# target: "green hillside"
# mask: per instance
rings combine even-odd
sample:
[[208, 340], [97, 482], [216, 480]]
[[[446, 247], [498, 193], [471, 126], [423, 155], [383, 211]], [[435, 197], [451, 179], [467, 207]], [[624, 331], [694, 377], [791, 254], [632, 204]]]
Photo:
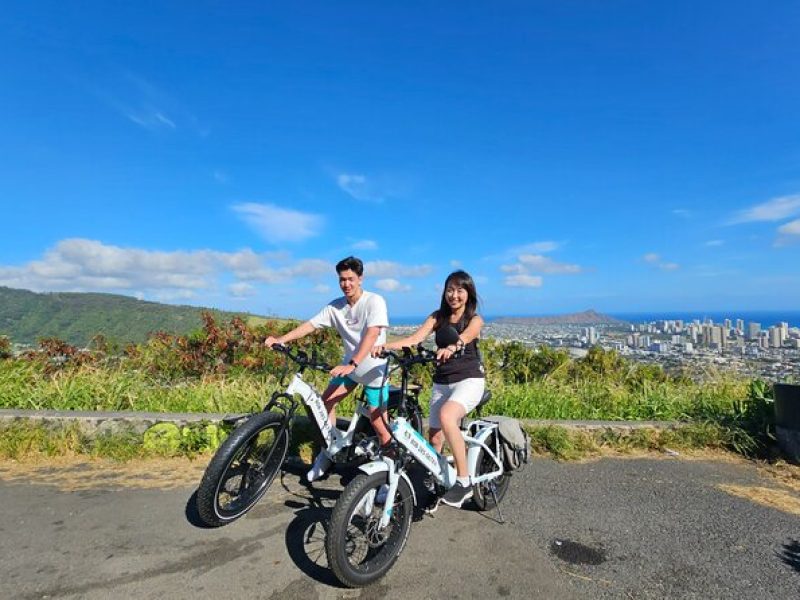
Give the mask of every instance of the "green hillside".
[[[121, 343], [145, 341], [149, 333], [160, 330], [175, 333], [187, 333], [202, 326], [201, 314], [204, 309], [190, 306], [177, 306], [138, 300], [134, 298], [120, 295], [96, 293], [35, 293], [30, 291], [0, 287], [0, 335], [8, 336], [13, 342], [31, 344], [44, 337], [57, 337], [77, 346], [85, 346], [96, 334], [102, 334], [110, 341]], [[211, 310], [217, 320], [229, 320], [235, 313]]]

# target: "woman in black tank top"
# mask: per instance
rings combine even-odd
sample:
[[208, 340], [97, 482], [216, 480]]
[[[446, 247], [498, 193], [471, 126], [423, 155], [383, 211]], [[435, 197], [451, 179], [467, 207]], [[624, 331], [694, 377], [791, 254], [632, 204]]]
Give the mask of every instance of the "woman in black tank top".
[[437, 352], [437, 361], [431, 402], [429, 438], [435, 449], [440, 452], [446, 439], [453, 454], [458, 479], [455, 486], [443, 496], [442, 501], [453, 506], [459, 506], [472, 495], [468, 472], [465, 443], [459, 427], [460, 419], [480, 402], [485, 388], [484, 369], [478, 347], [478, 341], [483, 320], [477, 313], [478, 298], [474, 282], [465, 271], [454, 271], [446, 279], [439, 309], [433, 312], [417, 330], [408, 337], [374, 348], [373, 355], [378, 355], [385, 349], [390, 350], [414, 346], [424, 341], [431, 333], [435, 333]]

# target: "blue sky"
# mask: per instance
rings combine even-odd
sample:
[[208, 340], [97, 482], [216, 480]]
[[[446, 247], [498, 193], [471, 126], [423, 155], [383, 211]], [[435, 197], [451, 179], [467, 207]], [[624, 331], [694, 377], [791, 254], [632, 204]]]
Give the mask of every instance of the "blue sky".
[[4, 216], [0, 249], [0, 285], [43, 291], [105, 291], [165, 301], [304, 318], [338, 293], [333, 263], [352, 252], [368, 263], [365, 287], [385, 294], [392, 315], [421, 315], [437, 306], [443, 278], [457, 266], [474, 275], [487, 314], [546, 314], [593, 308], [608, 312], [680, 310], [776, 310], [796, 308], [800, 299], [800, 51], [800, 6], [795, 2], [343, 2], [202, 2], [69, 2], [5, 3], [0, 15], [0, 207]]

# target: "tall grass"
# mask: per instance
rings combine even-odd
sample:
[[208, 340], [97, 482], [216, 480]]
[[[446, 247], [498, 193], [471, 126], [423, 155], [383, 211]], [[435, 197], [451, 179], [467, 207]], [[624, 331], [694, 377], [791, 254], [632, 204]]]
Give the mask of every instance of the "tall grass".
[[713, 418], [733, 414], [734, 407], [747, 399], [749, 381], [726, 378], [702, 383], [668, 381], [649, 383], [640, 390], [634, 390], [620, 383], [598, 379], [567, 380], [537, 379], [524, 384], [497, 383], [492, 387], [493, 399], [488, 407], [488, 411], [520, 418], [548, 419], [631, 420], [687, 420]]
[[[36, 363], [21, 361], [0, 361], [0, 408], [76, 410], [127, 410], [161, 412], [246, 412], [260, 409], [279, 386], [277, 378], [271, 375], [242, 372], [165, 381], [146, 372], [119, 367], [107, 368], [89, 365], [47, 374]], [[599, 379], [565, 380], [542, 378], [519, 384], [496, 381], [489, 383], [494, 398], [487, 408], [489, 412], [522, 418], [545, 419], [657, 420], [686, 420], [716, 418], [732, 414], [736, 405], [747, 400], [749, 382], [730, 378], [698, 383], [679, 381], [649, 382], [639, 390], [616, 382]], [[430, 394], [426, 386], [421, 395], [425, 409]], [[315, 382], [321, 390], [324, 385], [324, 375]], [[342, 414], [352, 409], [352, 404], [340, 407]]]

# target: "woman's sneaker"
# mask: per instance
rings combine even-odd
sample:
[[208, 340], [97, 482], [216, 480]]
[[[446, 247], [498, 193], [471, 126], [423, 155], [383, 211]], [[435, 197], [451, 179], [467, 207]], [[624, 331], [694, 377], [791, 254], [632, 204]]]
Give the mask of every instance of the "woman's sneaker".
[[460, 482], [456, 482], [456, 484], [447, 491], [441, 498], [441, 502], [453, 507], [460, 508], [466, 500], [472, 498], [473, 495], [472, 486], [466, 487]]
[[321, 451], [317, 456], [311, 468], [307, 474], [307, 480], [310, 482], [317, 480], [325, 474], [332, 464], [332, 461], [325, 451]]

